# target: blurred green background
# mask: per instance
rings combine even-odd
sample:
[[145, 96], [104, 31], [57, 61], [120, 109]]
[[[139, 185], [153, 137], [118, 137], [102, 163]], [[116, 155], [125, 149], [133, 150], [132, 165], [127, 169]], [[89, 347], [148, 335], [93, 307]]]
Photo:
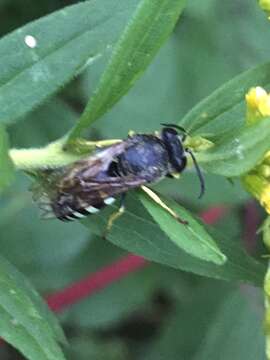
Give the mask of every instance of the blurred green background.
[[[66, 351], [68, 359], [136, 359], [140, 360], [179, 359], [187, 360], [264, 359], [264, 343], [262, 327], [263, 304], [259, 289], [211, 280], [154, 264], [111, 286], [99, 293], [65, 311], [60, 317], [71, 345]], [[270, 24], [266, 16], [253, 0], [206, 0], [202, 1], [190, 0], [173, 34], [144, 75], [129, 93], [113, 109], [94, 125], [89, 135], [93, 139], [125, 137], [130, 129], [140, 132], [151, 132], [159, 128], [161, 122], [178, 122], [186, 111], [226, 81], [243, 71], [269, 59], [269, 46]], [[40, 292], [45, 294], [60, 288], [113, 261], [126, 252], [102, 240], [89, 235], [88, 230], [79, 223], [65, 224], [55, 220], [42, 221], [28, 191], [30, 181], [22, 174], [17, 174], [16, 182], [1, 198], [0, 237], [1, 253], [30, 278], [32, 282]], [[12, 147], [26, 147], [43, 145], [63, 135], [75, 122], [96, 85], [104, 67], [105, 59], [101, 59], [69, 85], [17, 125], [9, 128]], [[218, 230], [241, 242], [244, 229], [243, 209], [249, 198], [237, 183], [232, 184], [222, 177], [206, 175], [207, 192], [203, 200], [198, 200], [199, 185], [193, 171], [187, 171], [179, 181], [166, 180], [156, 187], [159, 191], [177, 199], [194, 211], [202, 211], [210, 206], [224, 204], [230, 207], [230, 213], [216, 225]], [[55, 0], [38, 1], [30, 0], [0, 0], [0, 30], [2, 36], [30, 21], [76, 2]], [[1, 346], [0, 359], [21, 359], [20, 355], [7, 346]]]

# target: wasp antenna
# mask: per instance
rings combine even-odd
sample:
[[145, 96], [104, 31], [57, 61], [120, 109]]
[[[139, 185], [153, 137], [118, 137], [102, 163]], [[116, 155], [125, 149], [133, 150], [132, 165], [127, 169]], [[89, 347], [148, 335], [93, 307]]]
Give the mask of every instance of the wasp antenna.
[[193, 161], [195, 168], [196, 171], [200, 182], [200, 188], [201, 186], [199, 197], [197, 198], [201, 198], [204, 195], [205, 191], [205, 183], [204, 178], [199, 166], [195, 157], [193, 153], [190, 149], [186, 149], [186, 153], [187, 151], [190, 155]]
[[166, 126], [169, 127], [174, 128], [183, 132], [184, 134], [189, 135], [189, 133], [181, 126], [174, 124], [161, 123], [162, 126]]

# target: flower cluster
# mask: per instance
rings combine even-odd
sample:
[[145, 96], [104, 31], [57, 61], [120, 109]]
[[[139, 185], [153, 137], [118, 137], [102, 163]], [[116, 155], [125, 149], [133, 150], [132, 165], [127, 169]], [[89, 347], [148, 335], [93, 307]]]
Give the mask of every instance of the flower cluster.
[[[270, 151], [265, 154], [265, 155], [261, 162], [254, 168], [248, 173], [242, 177], [242, 181], [244, 186], [260, 203], [265, 209], [268, 214], [270, 214]], [[270, 94], [266, 92], [262, 87], [256, 87], [251, 89], [246, 95], [247, 112], [246, 121], [247, 125], [251, 125], [267, 117], [270, 117]], [[270, 149], [270, 142], [269, 147]]]
[[246, 121], [247, 119], [247, 124], [250, 125], [264, 118], [270, 116], [270, 94], [267, 93], [263, 88], [258, 86], [258, 87], [251, 88], [247, 94], [246, 93], [247, 114]]
[[[260, 203], [265, 209], [268, 214], [270, 214], [270, 150], [264, 156], [261, 162], [254, 167], [250, 172], [242, 177], [242, 181], [245, 187]], [[270, 116], [270, 94], [260, 87], [250, 88], [250, 90], [246, 95], [247, 112], [246, 119], [247, 126], [249, 126]], [[268, 266], [264, 281], [265, 309], [265, 315], [264, 324], [266, 340], [266, 353], [267, 359], [270, 359], [270, 262]], [[263, 242], [270, 251], [270, 216], [268, 216], [265, 221], [262, 227], [263, 235]], [[270, 0], [268, 1], [261, 1], [260, 4], [264, 3], [264, 6], [268, 5], [268, 10], [270, 14]]]

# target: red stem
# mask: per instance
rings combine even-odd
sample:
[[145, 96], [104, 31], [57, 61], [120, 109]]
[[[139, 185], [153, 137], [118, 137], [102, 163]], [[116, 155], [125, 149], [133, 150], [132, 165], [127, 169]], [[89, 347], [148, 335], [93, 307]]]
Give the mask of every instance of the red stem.
[[83, 299], [104, 288], [108, 285], [143, 267], [147, 264], [146, 260], [138, 256], [130, 254], [109, 265], [70, 285], [65, 288], [54, 293], [46, 297], [46, 299], [49, 306], [53, 311], [58, 312], [75, 303]]

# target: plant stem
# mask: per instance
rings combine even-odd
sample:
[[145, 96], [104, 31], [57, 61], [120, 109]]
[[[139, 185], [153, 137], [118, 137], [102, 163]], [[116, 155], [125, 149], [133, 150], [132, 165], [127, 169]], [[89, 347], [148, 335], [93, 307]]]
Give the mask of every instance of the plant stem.
[[18, 149], [12, 149], [9, 151], [9, 155], [14, 164], [17, 169], [26, 170], [41, 169], [50, 168], [54, 168], [62, 166], [67, 165], [81, 158], [81, 155], [68, 152], [63, 150], [63, 140], [59, 140], [46, 146], [42, 148]]
[[55, 168], [67, 165], [84, 157], [89, 155], [93, 151], [97, 149], [109, 146], [122, 141], [118, 139], [114, 139], [97, 141], [89, 141], [82, 139], [77, 139], [66, 148], [66, 138], [62, 138], [42, 148], [18, 149], [12, 149], [9, 151], [9, 155], [14, 165], [17, 169], [26, 170], [44, 169]]

